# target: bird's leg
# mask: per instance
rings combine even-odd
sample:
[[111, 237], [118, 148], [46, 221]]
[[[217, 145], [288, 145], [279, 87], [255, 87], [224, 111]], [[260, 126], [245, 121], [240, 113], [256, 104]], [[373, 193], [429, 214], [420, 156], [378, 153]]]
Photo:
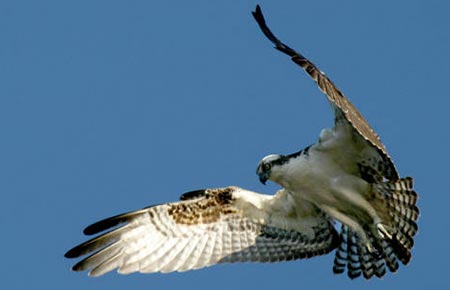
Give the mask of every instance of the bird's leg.
[[380, 222], [375, 224], [379, 235], [384, 238], [391, 239], [392, 239], [392, 235], [390, 230], [389, 232], [389, 227], [384, 224]]
[[343, 224], [347, 225], [351, 230], [355, 232], [364, 244], [370, 253], [376, 252], [376, 250], [370, 241], [366, 233], [359, 223], [353, 219], [349, 216], [342, 213], [335, 208], [328, 206], [322, 206], [322, 209], [329, 215], [336, 219]]
[[[339, 199], [343, 201], [343, 207], [338, 210], [347, 214], [347, 216], [351, 216], [361, 223], [363, 221], [371, 223], [373, 227], [377, 230], [377, 234], [382, 237], [392, 237], [390, 233], [389, 228], [382, 220], [376, 208], [370, 203], [370, 184], [359, 178], [354, 176], [346, 175], [348, 176], [342, 176], [334, 180], [332, 187], [333, 187], [333, 194]], [[382, 211], [382, 208], [378, 209]]]

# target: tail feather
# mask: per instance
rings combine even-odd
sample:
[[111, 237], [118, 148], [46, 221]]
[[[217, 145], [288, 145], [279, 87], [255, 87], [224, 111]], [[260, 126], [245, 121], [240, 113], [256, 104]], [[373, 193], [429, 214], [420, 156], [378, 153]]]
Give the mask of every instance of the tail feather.
[[374, 187], [380, 198], [383, 198], [388, 206], [388, 212], [391, 218], [389, 227], [391, 228], [392, 233], [392, 237], [389, 241], [389, 243], [399, 260], [404, 264], [408, 264], [412, 256], [410, 252], [414, 244], [414, 237], [418, 230], [416, 222], [419, 216], [419, 210], [416, 204], [418, 199], [418, 195], [413, 189], [413, 179], [409, 177], [405, 177], [394, 182], [387, 182], [374, 184]]
[[[352, 280], [362, 275], [366, 279], [371, 279], [374, 275], [381, 278], [386, 272], [386, 265], [387, 263], [390, 270], [392, 268], [388, 265], [395, 265], [395, 260], [391, 262], [391, 256], [387, 257], [380, 255], [382, 248], [374, 252], [369, 251], [366, 245], [358, 236], [356, 233], [349, 229], [346, 225], [342, 225], [341, 232], [341, 244], [336, 253], [333, 270], [335, 274], [343, 273], [347, 268], [347, 274]], [[373, 236], [369, 236], [370, 241], [375, 244]], [[390, 261], [385, 264], [385, 259], [389, 259]]]
[[410, 249], [413, 247], [414, 243], [414, 241], [412, 237], [408, 235], [401, 231], [398, 231], [396, 234], [394, 239], [399, 242], [399, 244], [403, 246], [405, 248]]
[[394, 213], [393, 215], [392, 213], [392, 217], [394, 221], [394, 224], [396, 224], [399, 230], [405, 234], [412, 237], [413, 236], [417, 233], [418, 229], [417, 225], [415, 222], [415, 220], [407, 220], [403, 218], [403, 217], [399, 215]]
[[403, 219], [408, 220], [416, 221], [417, 220], [419, 215], [419, 211], [417, 207], [413, 206], [409, 206], [404, 204], [399, 203], [395, 203], [395, 200], [391, 200], [387, 204], [389, 208], [392, 212], [391, 214], [392, 216], [397, 215], [401, 216]]
[[410, 249], [411, 248], [407, 248], [402, 244], [399, 241], [395, 236], [394, 238], [390, 240], [390, 243], [394, 252], [400, 261], [405, 265], [407, 265], [410, 261], [412, 257], [412, 255]]
[[388, 233], [381, 232], [375, 225], [366, 229], [366, 235], [373, 249], [369, 250], [367, 242], [360, 237], [345, 224], [342, 225], [341, 234], [341, 244], [336, 253], [333, 270], [336, 274], [345, 272], [346, 267], [348, 276], [353, 279], [358, 277], [362, 274], [364, 278], [369, 279], [375, 276], [379, 278], [383, 277], [387, 271], [386, 268], [391, 272], [396, 272], [399, 267], [399, 261], [405, 265], [409, 263], [412, 257], [411, 250], [414, 244], [414, 237], [418, 230], [416, 222], [419, 216], [419, 211], [416, 205], [418, 199], [418, 195], [413, 189], [413, 182], [412, 178], [406, 177], [393, 182], [392, 181], [376, 183], [372, 184], [375, 198], [382, 202], [387, 210], [387, 218], [381, 222]]
[[386, 240], [382, 240], [381, 244], [383, 251], [383, 257], [385, 261], [387, 266], [391, 272], [395, 272], [397, 271], [399, 267], [399, 263], [398, 263], [396, 251], [394, 249]]
[[358, 252], [360, 259], [361, 267], [363, 276], [365, 279], [369, 279], [374, 275], [380, 271], [377, 266], [376, 261], [373, 256], [372, 254], [371, 256], [367, 248], [368, 247], [361, 246], [359, 247], [358, 248]]
[[385, 182], [377, 183], [373, 184], [374, 191], [378, 198], [385, 201], [389, 209], [389, 213], [393, 216], [398, 216], [402, 218], [407, 221], [417, 221], [419, 214], [419, 210], [416, 205], [418, 197], [417, 193], [413, 189], [413, 181], [411, 177], [407, 177], [398, 180], [394, 182]]
[[417, 193], [413, 189], [413, 179], [410, 177], [405, 177], [396, 182], [392, 183], [382, 183], [383, 187], [384, 187], [388, 190], [388, 194], [390, 194], [397, 204], [402, 204], [406, 206], [415, 206], [417, 201], [418, 197]]
[[345, 272], [345, 268], [347, 264], [348, 255], [347, 254], [347, 232], [348, 228], [344, 225], [342, 225], [340, 236], [341, 243], [340, 244], [336, 251], [334, 262], [333, 271], [336, 274], [340, 274]]
[[349, 231], [348, 234], [348, 258], [349, 256], [348, 263], [348, 276], [352, 279], [359, 277], [362, 274], [359, 252], [358, 238], [355, 232]]

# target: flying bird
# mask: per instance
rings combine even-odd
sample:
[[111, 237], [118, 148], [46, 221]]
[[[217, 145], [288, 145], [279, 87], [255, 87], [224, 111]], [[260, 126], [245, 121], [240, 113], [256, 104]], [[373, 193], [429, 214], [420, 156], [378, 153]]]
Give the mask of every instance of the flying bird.
[[274, 44], [275, 48], [291, 57], [292, 61], [304, 69], [327, 97], [334, 112], [335, 123], [333, 128], [322, 130], [317, 143], [298, 153], [287, 155], [272, 154], [265, 157], [260, 161], [257, 170], [260, 180], [264, 183], [268, 180], [274, 181], [290, 192], [297, 203], [309, 202], [317, 206], [329, 216], [342, 224], [340, 236], [341, 242], [335, 256], [333, 271], [337, 274], [347, 271], [349, 278], [356, 278], [362, 274], [367, 280], [374, 276], [381, 277], [386, 273], [386, 266], [392, 272], [396, 272], [399, 267], [399, 261], [406, 265], [410, 262], [414, 236], [418, 230], [416, 222], [420, 213], [416, 205], [418, 195], [413, 189], [413, 181], [411, 177], [401, 178], [391, 158], [379, 137], [360, 113], [334, 84], [308, 59], [279, 40], [267, 26], [261, 10], [258, 5], [253, 15], [265, 36]]
[[[197, 269], [221, 263], [248, 262], [278, 262], [312, 257], [329, 253], [336, 249], [333, 269], [334, 273], [347, 273], [351, 279], [363, 275], [366, 279], [385, 276], [386, 268], [393, 272], [397, 271], [400, 262], [407, 264], [410, 260], [419, 211], [416, 205], [417, 194], [413, 189], [412, 177], [400, 178], [392, 160], [377, 135], [357, 110], [324, 74], [306, 58], [277, 39], [266, 25], [261, 9], [258, 5], [252, 14], [266, 37], [273, 42], [278, 50], [288, 55], [310, 75], [327, 97], [335, 114], [334, 128], [322, 130], [317, 143], [295, 153], [285, 155], [273, 154], [264, 157], [257, 166], [257, 173], [261, 182], [265, 184], [268, 180], [278, 183], [282, 188], [273, 195], [262, 194], [234, 186], [197, 190], [185, 193], [175, 202], [152, 206], [104, 219], [89, 226], [84, 231], [85, 235], [98, 235], [71, 249], [64, 256], [68, 258], [84, 257], [71, 268], [75, 271], [89, 271], [90, 276], [99, 276], [116, 269], [121, 274], [183, 271]], [[341, 223], [340, 232], [337, 231], [335, 221]]]

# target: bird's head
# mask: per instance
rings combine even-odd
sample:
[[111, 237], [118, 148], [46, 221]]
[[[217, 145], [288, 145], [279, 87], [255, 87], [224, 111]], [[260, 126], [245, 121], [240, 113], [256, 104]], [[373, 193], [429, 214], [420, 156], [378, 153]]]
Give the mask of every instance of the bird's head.
[[274, 154], [272, 154], [265, 157], [259, 162], [256, 172], [259, 177], [259, 179], [261, 183], [266, 184], [267, 180], [277, 181], [276, 180], [278, 175], [279, 175], [281, 167], [287, 160], [287, 157], [282, 155]]

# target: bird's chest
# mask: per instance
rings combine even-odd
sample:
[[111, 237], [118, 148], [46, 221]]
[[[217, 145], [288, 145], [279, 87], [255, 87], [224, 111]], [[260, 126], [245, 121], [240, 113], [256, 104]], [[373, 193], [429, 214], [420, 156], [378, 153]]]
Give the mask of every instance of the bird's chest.
[[332, 204], [337, 201], [336, 197], [332, 194], [333, 188], [338, 180], [347, 175], [343, 168], [337, 164], [334, 160], [325, 154], [315, 152], [311, 154], [299, 162], [291, 164], [286, 170], [286, 176], [290, 177], [285, 179], [282, 185], [284, 187], [295, 194], [300, 199], [307, 200], [316, 204]]

